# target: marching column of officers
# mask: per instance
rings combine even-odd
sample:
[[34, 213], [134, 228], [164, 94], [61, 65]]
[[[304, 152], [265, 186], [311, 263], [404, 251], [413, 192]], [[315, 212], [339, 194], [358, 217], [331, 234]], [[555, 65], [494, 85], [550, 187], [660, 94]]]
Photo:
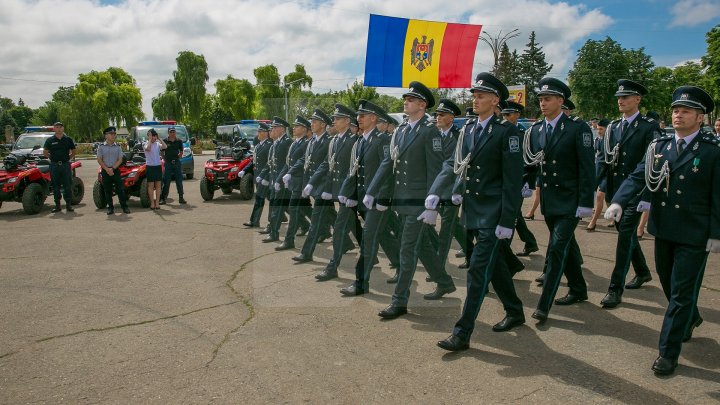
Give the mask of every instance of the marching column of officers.
[[[656, 272], [669, 303], [660, 334], [659, 355], [651, 367], [658, 376], [674, 372], [682, 345], [703, 321], [696, 304], [708, 254], [720, 251], [720, 143], [703, 125], [704, 116], [715, 108], [711, 97], [699, 87], [683, 86], [673, 92], [671, 108], [676, 135], [664, 136], [655, 120], [639, 114], [639, 105], [647, 90], [638, 82], [620, 79], [615, 95], [622, 118], [611, 122], [602, 141], [602, 158], [596, 162], [597, 143], [588, 124], [564, 110], [572, 109], [571, 90], [564, 82], [547, 76], [537, 83], [541, 118], [525, 131], [516, 123], [524, 108], [510, 99], [507, 87], [490, 73], [479, 73], [472, 87], [473, 106], [462, 129], [455, 127], [452, 120], [462, 112], [451, 100], [439, 99], [432, 121], [426, 112], [436, 104], [431, 91], [420, 82], [412, 82], [403, 97], [406, 120], [400, 124], [374, 103], [361, 99], [356, 110], [337, 103], [331, 117], [317, 109], [308, 120], [298, 115], [292, 125], [280, 118], [260, 127], [254, 161], [256, 197], [248, 227], [258, 228], [266, 199], [269, 203], [268, 226], [260, 232], [267, 235], [263, 242], [280, 242], [280, 227], [286, 212], [289, 218], [286, 235], [276, 250], [295, 249], [295, 235], [307, 235], [299, 255], [291, 258], [299, 264], [312, 261], [317, 243], [332, 237], [332, 259], [315, 278], [321, 282], [336, 278], [343, 255], [354, 247], [350, 233], [360, 247], [354, 282], [339, 291], [347, 297], [368, 293], [370, 276], [381, 247], [396, 273], [386, 282], [396, 284], [389, 306], [377, 314], [386, 320], [406, 315], [411, 285], [419, 259], [436, 289], [423, 297], [433, 301], [457, 290], [445, 267], [452, 240], [457, 240], [466, 256], [467, 292], [461, 315], [450, 336], [437, 345], [449, 351], [468, 349], [475, 322], [491, 283], [507, 315], [491, 329], [502, 333], [525, 323], [522, 303], [515, 290], [513, 276], [524, 267], [518, 256], [526, 256], [538, 250], [537, 240], [525, 224], [521, 211], [522, 199], [532, 196], [537, 186], [549, 238], [543, 274], [538, 280], [543, 289], [532, 318], [541, 323], [547, 321], [552, 305], [571, 305], [588, 299], [587, 286], [581, 270], [583, 259], [574, 232], [581, 218], [592, 216], [597, 183], [603, 182], [609, 207], [604, 216], [615, 221], [618, 232], [615, 264], [606, 296], [600, 301], [603, 308], [620, 306], [624, 289], [639, 288], [652, 278], [635, 231], [644, 211], [650, 211], [649, 232], [654, 235]], [[509, 245], [516, 231], [526, 247], [515, 255]], [[567, 279], [568, 293], [556, 299], [563, 276]], [[629, 284], [624, 283], [631, 264], [636, 275]]]

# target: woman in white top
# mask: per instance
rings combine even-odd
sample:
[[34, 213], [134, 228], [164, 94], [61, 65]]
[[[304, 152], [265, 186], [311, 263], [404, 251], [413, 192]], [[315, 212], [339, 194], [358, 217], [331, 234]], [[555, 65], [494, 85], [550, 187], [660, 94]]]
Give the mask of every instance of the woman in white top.
[[150, 129], [147, 134], [148, 140], [144, 146], [146, 162], [146, 169], [148, 192], [150, 200], [150, 206], [151, 210], [155, 210], [159, 209], [159, 200], [161, 192], [162, 169], [160, 151], [166, 149], [167, 146], [154, 129]]

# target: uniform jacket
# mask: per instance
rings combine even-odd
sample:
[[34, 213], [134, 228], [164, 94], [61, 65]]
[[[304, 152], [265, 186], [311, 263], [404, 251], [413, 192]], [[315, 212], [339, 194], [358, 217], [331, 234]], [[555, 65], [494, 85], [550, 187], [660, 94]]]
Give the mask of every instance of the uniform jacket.
[[569, 117], [562, 114], [551, 135], [546, 134], [544, 128], [544, 120], [539, 120], [530, 128], [530, 146], [533, 153], [544, 150], [545, 155], [543, 164], [535, 168], [538, 178], [538, 183], [541, 189], [541, 211], [545, 216], [568, 215], [575, 215], [578, 207], [592, 208], [594, 204], [594, 193], [597, 184], [595, 171], [593, 139], [592, 131], [587, 124], [576, 117]]
[[[462, 222], [467, 229], [477, 229], [494, 228], [498, 225], [513, 229], [522, 199], [521, 193], [524, 170], [521, 133], [515, 125], [503, 119], [492, 117], [481, 134], [477, 144], [470, 152], [471, 156], [464, 178], [457, 178], [453, 170], [454, 156], [444, 162], [442, 171], [433, 183], [429, 193], [441, 196], [448, 193], [447, 189], [452, 189], [452, 193], [463, 195], [463, 207]], [[477, 121], [474, 119], [467, 122], [465, 126], [465, 136], [472, 136]], [[463, 157], [467, 156], [465, 150]]]
[[[302, 160], [305, 168], [302, 183], [304, 187], [309, 184], [311, 178], [322, 162], [323, 160], [327, 160], [328, 148], [331, 138], [331, 136], [326, 132], [314, 140], [311, 140], [306, 150], [306, 153]], [[314, 198], [319, 198], [325, 185], [324, 183], [313, 187], [311, 194]]]
[[658, 238], [690, 245], [705, 246], [708, 239], [720, 239], [720, 140], [708, 133], [701, 131], [678, 157], [675, 136], [662, 136], [652, 147], [654, 151], [654, 159], [650, 162], [642, 162], [621, 186], [611, 201], [623, 207], [645, 188], [645, 164], [651, 164], [658, 171], [667, 160], [670, 170], [669, 185], [663, 181], [659, 189], [653, 193], [646, 190], [643, 200], [651, 202], [651, 206], [648, 231]]
[[292, 175], [288, 184], [288, 189], [294, 194], [300, 194], [304, 186], [302, 181], [304, 176], [304, 158], [306, 150], [310, 141], [308, 137], [303, 137], [303, 138], [293, 141], [289, 149], [285, 166], [279, 175], [280, 180], [282, 183], [282, 177], [286, 174]]
[[[343, 135], [337, 135], [332, 145], [332, 150], [329, 151], [328, 156], [320, 165], [311, 178], [308, 184], [313, 185], [314, 192], [316, 188], [320, 193], [324, 192], [331, 193], [336, 200], [338, 197], [342, 183], [347, 176], [350, 162], [350, 156], [356, 137], [347, 130]], [[330, 168], [330, 155], [334, 156], [334, 166], [332, 170]]]
[[270, 183], [270, 195], [273, 196], [275, 192], [274, 188], [274, 184], [279, 181], [282, 185], [281, 175], [280, 174], [286, 163], [286, 160], [290, 145], [292, 142], [288, 136], [285, 135], [273, 142], [269, 152], [268, 165], [261, 176], [264, 180], [268, 180]]
[[[253, 161], [244, 169], [248, 174], [251, 169], [256, 178], [267, 168], [268, 164], [269, 153], [272, 143], [269, 137], [265, 141], [255, 147], [253, 154]], [[267, 186], [263, 186], [259, 182], [256, 186], [256, 192], [259, 197], [267, 197]]]
[[[380, 165], [385, 158], [389, 156], [390, 136], [384, 133], [380, 133], [377, 129], [373, 129], [366, 142], [361, 136], [355, 143], [354, 147], [357, 159], [357, 172], [354, 174], [349, 174], [343, 183], [340, 194], [356, 201], [362, 201], [365, 195], [367, 188], [374, 177]], [[380, 204], [384, 203], [389, 204], [389, 197], [385, 187], [379, 196], [376, 197]], [[366, 207], [362, 204], [358, 204], [359, 209], [366, 210]]]
[[395, 134], [397, 143], [398, 154], [395, 160], [390, 155], [383, 160], [365, 194], [377, 197], [384, 187], [388, 187], [392, 192], [392, 205], [394, 210], [403, 215], [419, 215], [424, 209], [424, 201], [435, 178], [442, 168], [444, 152], [440, 132], [434, 124], [428, 122], [427, 117], [423, 116], [409, 134], [405, 134], [403, 142], [399, 142], [399, 134], [407, 129], [409, 123], [405, 122], [399, 126]]
[[609, 137], [611, 151], [619, 142], [619, 149], [617, 161], [613, 164], [607, 165], [603, 171], [606, 178], [606, 199], [610, 202], [624, 180], [634, 171], [637, 166], [643, 159], [648, 146], [652, 140], [660, 137], [660, 129], [658, 124], [655, 120], [638, 115], [628, 129], [626, 134], [622, 136], [622, 120], [615, 120], [609, 125], [605, 136], [611, 136]]

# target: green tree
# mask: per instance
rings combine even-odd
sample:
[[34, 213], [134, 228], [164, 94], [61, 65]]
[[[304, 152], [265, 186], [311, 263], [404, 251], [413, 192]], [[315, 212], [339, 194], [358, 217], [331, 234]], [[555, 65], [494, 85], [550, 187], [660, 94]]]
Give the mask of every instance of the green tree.
[[7, 125], [13, 127], [13, 132], [17, 132], [18, 126], [13, 117], [8, 111], [4, 109], [0, 109], [0, 133], [2, 133], [0, 143], [5, 143], [5, 137], [4, 139], [5, 129]]
[[219, 108], [233, 119], [237, 120], [253, 118], [253, 112], [255, 101], [255, 89], [249, 81], [244, 79], [237, 79], [228, 74], [227, 79], [220, 79], [215, 82], [216, 94], [216, 101]]
[[208, 72], [208, 65], [203, 55], [198, 55], [190, 51], [181, 51], [176, 59], [177, 68], [173, 73], [173, 79], [178, 98], [182, 107], [184, 114], [183, 119], [192, 124], [199, 122], [206, 93], [206, 84], [209, 79]]
[[153, 114], [155, 118], [163, 120], [183, 120], [183, 110], [178, 95], [175, 84], [173, 80], [168, 80], [165, 84], [165, 91], [152, 99], [151, 104], [153, 110]]
[[520, 73], [519, 78], [526, 87], [527, 91], [525, 116], [530, 117], [536, 117], [539, 113], [539, 106], [537, 96], [535, 89], [539, 80], [546, 76], [553, 67], [546, 62], [545, 54], [542, 48], [536, 40], [536, 35], [533, 30], [530, 35], [528, 43], [520, 56]]
[[348, 86], [347, 90], [343, 92], [340, 96], [341, 103], [353, 109], [356, 109], [361, 99], [372, 101], [379, 97], [376, 88], [372, 87], [365, 87], [362, 81], [356, 80], [352, 85]]
[[512, 85], [520, 83], [520, 61], [516, 50], [510, 51], [507, 43], [503, 43], [499, 56], [497, 68], [494, 71], [494, 75], [506, 85]]
[[270, 118], [273, 116], [280, 116], [284, 117], [284, 107], [283, 92], [280, 81], [280, 76], [276, 66], [271, 64], [256, 68], [253, 72], [256, 79], [257, 106], [256, 110], [259, 117]]
[[608, 36], [603, 40], [588, 40], [578, 52], [578, 56], [568, 75], [569, 83], [573, 91], [572, 98], [581, 113], [587, 116], [613, 117], [617, 115], [617, 102], [614, 96], [617, 80], [621, 78], [628, 78], [629, 62], [625, 50], [615, 41]]
[[31, 122], [32, 118], [34, 114], [34, 110], [26, 106], [18, 104], [19, 105], [8, 110], [8, 112], [13, 118], [16, 123], [15, 132], [16, 135], [19, 135], [24, 127], [28, 126]]
[[[706, 83], [706, 90], [713, 96], [716, 106], [720, 105], [720, 23], [708, 31], [706, 35], [707, 50], [706, 55], [702, 57], [702, 65], [705, 69]], [[713, 118], [719, 116], [716, 108], [710, 121], [713, 122]]]
[[675, 80], [672, 69], [662, 66], [655, 68], [651, 71], [647, 86], [648, 90], [648, 94], [643, 99], [640, 107], [644, 107], [645, 111], [654, 111], [658, 113], [663, 120], [667, 121], [670, 117], [670, 113], [671, 95], [674, 89]]

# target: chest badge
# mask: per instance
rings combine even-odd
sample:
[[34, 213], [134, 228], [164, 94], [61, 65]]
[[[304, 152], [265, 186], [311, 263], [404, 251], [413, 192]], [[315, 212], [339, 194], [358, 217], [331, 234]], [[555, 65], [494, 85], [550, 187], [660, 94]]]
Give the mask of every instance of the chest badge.
[[699, 171], [698, 164], [699, 166], [700, 160], [699, 158], [695, 158], [693, 162], [693, 167], [692, 169], [693, 173], [698, 173]]

